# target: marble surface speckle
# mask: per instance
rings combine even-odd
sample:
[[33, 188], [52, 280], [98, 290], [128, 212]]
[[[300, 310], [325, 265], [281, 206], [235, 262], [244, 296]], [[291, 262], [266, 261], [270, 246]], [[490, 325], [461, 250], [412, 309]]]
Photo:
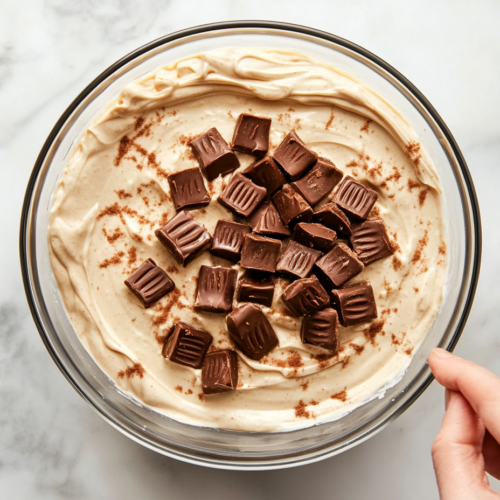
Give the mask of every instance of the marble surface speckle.
[[499, 274], [500, 222], [498, 218], [498, 187], [500, 183], [500, 95], [497, 88], [500, 77], [500, 32], [497, 25], [500, 14], [500, 3], [495, 0], [428, 0], [414, 1], [388, 0], [318, 0], [311, 2], [264, 0], [144, 0], [137, 2], [130, 0], [3, 0], [0, 4], [0, 388], [0, 497], [11, 500], [80, 499], [162, 499], [207, 498], [248, 500], [254, 498], [371, 499], [438, 499], [429, 450], [443, 414], [443, 391], [435, 384], [400, 418], [371, 440], [337, 457], [296, 470], [247, 473], [204, 469], [159, 456], [124, 437], [99, 418], [68, 384], [46, 352], [33, 323], [25, 301], [18, 261], [18, 226], [24, 190], [37, 155], [52, 126], [73, 98], [102, 70], [129, 51], [161, 35], [196, 24], [233, 19], [267, 19], [301, 23], [338, 34], [368, 48], [392, 64], [418, 86], [443, 116], [462, 148], [474, 179], [482, 209], [484, 238], [483, 269], [473, 310], [456, 352], [500, 373], [499, 292], [496, 288]]

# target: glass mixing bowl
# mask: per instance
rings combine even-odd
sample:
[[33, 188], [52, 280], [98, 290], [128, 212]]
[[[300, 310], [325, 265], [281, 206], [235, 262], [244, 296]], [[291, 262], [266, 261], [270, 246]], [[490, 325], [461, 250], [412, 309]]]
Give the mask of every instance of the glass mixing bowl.
[[[181, 31], [158, 39], [136, 50], [114, 64], [93, 81], [71, 104], [56, 124], [40, 152], [27, 188], [21, 221], [20, 248], [24, 284], [31, 311], [43, 341], [58, 367], [81, 395], [101, 416], [122, 433], [152, 450], [191, 463], [226, 469], [275, 469], [314, 462], [344, 451], [373, 436], [410, 406], [429, 385], [433, 379], [426, 360], [434, 346], [453, 349], [464, 327], [472, 302], [479, 273], [481, 238], [479, 209], [472, 181], [464, 159], [447, 126], [424, 96], [404, 77], [384, 61], [357, 45], [333, 35], [313, 29], [289, 24], [259, 21], [210, 24]], [[278, 48], [303, 53], [328, 63], [364, 82], [398, 109], [417, 133], [433, 159], [442, 181], [444, 216], [448, 239], [449, 259], [443, 303], [435, 321], [400, 382], [387, 390], [385, 397], [368, 402], [341, 419], [290, 432], [250, 433], [198, 427], [175, 421], [141, 404], [119, 389], [96, 364], [81, 344], [66, 315], [49, 264], [47, 229], [52, 195], [74, 144], [92, 119], [129, 82], [139, 78], [158, 67], [181, 58], [225, 46]]]

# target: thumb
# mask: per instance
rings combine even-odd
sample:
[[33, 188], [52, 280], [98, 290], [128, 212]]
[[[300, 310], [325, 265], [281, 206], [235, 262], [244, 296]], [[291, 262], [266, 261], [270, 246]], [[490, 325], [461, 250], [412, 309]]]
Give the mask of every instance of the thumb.
[[440, 431], [434, 442], [432, 449], [433, 459], [441, 500], [459, 500], [499, 498], [490, 488], [486, 477], [484, 461], [482, 453], [482, 445], [485, 431], [484, 426], [467, 401], [460, 393], [447, 390], [447, 407]]

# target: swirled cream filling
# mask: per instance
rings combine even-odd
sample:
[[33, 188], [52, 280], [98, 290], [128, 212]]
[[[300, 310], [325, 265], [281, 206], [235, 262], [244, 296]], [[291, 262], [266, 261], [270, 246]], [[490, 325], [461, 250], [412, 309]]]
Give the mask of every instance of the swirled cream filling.
[[[67, 314], [81, 342], [105, 373], [122, 389], [150, 407], [180, 421], [198, 425], [249, 431], [284, 431], [335, 419], [366, 401], [402, 374], [430, 327], [441, 304], [446, 263], [446, 244], [441, 215], [439, 179], [431, 160], [405, 119], [380, 96], [345, 74], [303, 55], [259, 49], [223, 49], [194, 56], [161, 68], [141, 80], [130, 83], [84, 131], [69, 160], [54, 195], [48, 232], [52, 268]], [[227, 266], [229, 262], [206, 253], [182, 269], [154, 236], [154, 231], [175, 214], [166, 175], [197, 165], [189, 144], [191, 138], [215, 126], [230, 143], [237, 117], [243, 112], [272, 118], [270, 153], [293, 128], [311, 149], [334, 162], [338, 168], [375, 189], [380, 194], [371, 216], [383, 218], [395, 250], [394, 255], [371, 264], [354, 281], [368, 279], [373, 287], [380, 317], [372, 323], [340, 329], [341, 352], [332, 358], [324, 349], [300, 343], [300, 320], [290, 315], [279, 298], [287, 282], [278, 279], [272, 308], [263, 308], [279, 338], [280, 345], [261, 361], [252, 361], [239, 352], [239, 390], [205, 397], [201, 389], [201, 372], [163, 359], [160, 346], [173, 323], [181, 320], [212, 333], [215, 348], [232, 348], [222, 315], [193, 311], [196, 280], [201, 264]], [[147, 258], [153, 258], [172, 278], [178, 288], [147, 310], [122, 282]], [[216, 201], [230, 175], [207, 184], [212, 201], [209, 206], [191, 212], [212, 234], [218, 219], [234, 217]], [[255, 160], [251, 156], [237, 153], [242, 170]]]

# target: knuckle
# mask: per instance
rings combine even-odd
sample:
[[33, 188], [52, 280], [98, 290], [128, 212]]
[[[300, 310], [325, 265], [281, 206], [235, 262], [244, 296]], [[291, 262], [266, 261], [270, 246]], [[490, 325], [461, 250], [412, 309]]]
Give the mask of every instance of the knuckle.
[[431, 449], [431, 454], [433, 458], [434, 459], [439, 458], [440, 454], [444, 451], [443, 450], [447, 448], [448, 443], [445, 435], [441, 432], [436, 436], [436, 437], [433, 442]]

